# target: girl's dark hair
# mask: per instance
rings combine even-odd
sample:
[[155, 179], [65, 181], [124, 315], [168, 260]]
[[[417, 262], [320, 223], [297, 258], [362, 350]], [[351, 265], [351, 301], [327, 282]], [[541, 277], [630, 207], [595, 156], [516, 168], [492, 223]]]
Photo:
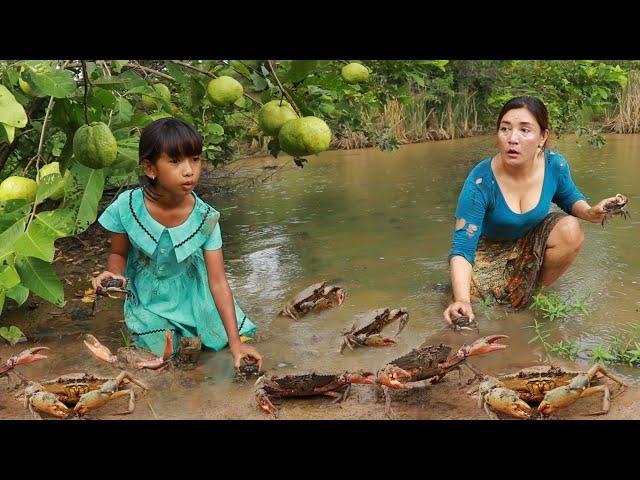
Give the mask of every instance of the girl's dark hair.
[[[154, 164], [163, 153], [174, 159], [198, 155], [202, 154], [203, 139], [194, 127], [188, 123], [173, 117], [166, 117], [157, 120], [146, 126], [142, 131], [139, 144], [139, 162], [146, 160]], [[152, 179], [146, 175], [141, 175], [138, 181], [145, 194], [153, 198], [158, 198], [155, 189], [156, 179]]]
[[542, 132], [545, 130], [549, 130], [549, 120], [548, 111], [544, 103], [539, 98], [530, 96], [520, 96], [511, 99], [503, 106], [498, 117], [497, 126], [497, 130], [499, 130], [502, 119], [509, 110], [521, 108], [525, 108], [531, 112], [540, 127]]

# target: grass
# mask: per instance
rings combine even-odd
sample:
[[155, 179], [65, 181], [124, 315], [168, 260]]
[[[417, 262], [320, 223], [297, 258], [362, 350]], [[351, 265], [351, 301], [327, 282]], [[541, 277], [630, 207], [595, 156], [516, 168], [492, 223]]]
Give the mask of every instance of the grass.
[[[559, 318], [563, 319], [575, 314], [580, 313], [588, 316], [588, 303], [583, 299], [578, 299], [575, 292], [570, 292], [569, 296], [566, 300], [562, 298], [558, 292], [547, 293], [542, 287], [533, 297], [529, 309], [541, 311], [544, 318], [552, 321]], [[591, 293], [586, 296], [589, 298]]]
[[[587, 353], [592, 362], [626, 364], [633, 367], [640, 367], [640, 325], [633, 323], [629, 324], [631, 331], [622, 331], [616, 335], [611, 335], [610, 340], [600, 345], [587, 349], [582, 348], [579, 342], [569, 339], [561, 340], [555, 343], [551, 343], [547, 340], [551, 335], [550, 331], [544, 328], [546, 324], [534, 318], [534, 324], [524, 327], [533, 329], [535, 335], [529, 340], [529, 344], [539, 340], [547, 353], [574, 360], [583, 352]], [[567, 318], [572, 315], [581, 313], [585, 315], [589, 314], [588, 304], [585, 299], [578, 299], [575, 292], [570, 292], [566, 301], [557, 292], [547, 293], [542, 289], [534, 295], [530, 309], [540, 311], [545, 319], [550, 321]]]
[[124, 347], [130, 347], [132, 344], [132, 337], [128, 331], [129, 330], [126, 330], [120, 329], [121, 336], [122, 338], [122, 342]]
[[636, 71], [631, 71], [628, 78], [628, 82], [622, 92], [617, 94], [618, 106], [613, 117], [607, 122], [606, 126], [615, 133], [640, 133], [640, 72]]

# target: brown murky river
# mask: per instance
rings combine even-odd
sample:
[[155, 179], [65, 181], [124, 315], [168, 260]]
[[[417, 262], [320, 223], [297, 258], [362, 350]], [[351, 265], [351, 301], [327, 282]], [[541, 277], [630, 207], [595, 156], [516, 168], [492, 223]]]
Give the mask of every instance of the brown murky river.
[[[446, 328], [441, 315], [449, 297], [447, 260], [453, 214], [462, 182], [473, 165], [493, 152], [493, 136], [408, 145], [391, 154], [372, 149], [328, 152], [310, 158], [303, 170], [288, 162], [268, 180], [219, 195], [202, 180], [197, 192], [220, 211], [228, 278], [237, 299], [260, 329], [256, 346], [263, 355], [268, 373], [279, 374], [377, 368], [425, 341], [457, 347], [474, 339], [475, 333], [457, 333]], [[632, 219], [614, 218], [605, 228], [583, 222], [586, 240], [577, 261], [551, 289], [565, 296], [571, 291], [588, 303], [590, 313], [546, 323], [550, 341], [575, 340], [585, 349], [610, 341], [610, 335], [630, 335], [632, 323], [640, 323], [640, 261], [637, 255], [640, 195], [635, 187], [640, 180], [640, 135], [610, 135], [603, 150], [577, 145], [575, 137], [563, 137], [554, 144], [569, 160], [575, 182], [592, 203], [618, 192], [628, 195]], [[121, 344], [122, 312], [120, 300], [106, 300], [94, 318], [90, 316], [90, 307], [72, 296], [89, 283], [66, 285], [67, 307], [63, 310], [44, 303], [37, 310], [16, 310], [4, 313], [3, 325], [17, 324], [34, 341], [12, 347], [0, 346], [2, 359], [35, 343], [51, 347], [49, 360], [20, 368], [28, 378], [43, 379], [74, 371], [114, 373], [110, 366], [100, 363], [82, 346], [81, 333], [92, 332], [114, 351]], [[235, 383], [229, 351], [203, 352], [199, 367], [189, 372], [141, 373], [140, 377], [152, 385], [151, 391], [139, 398], [137, 409], [129, 418], [191, 419], [210, 418], [265, 418], [254, 404], [252, 383]], [[493, 307], [477, 309], [481, 335], [507, 334], [508, 349], [486, 357], [476, 357], [474, 364], [481, 370], [497, 374], [511, 372], [526, 366], [550, 362], [573, 368], [587, 368], [590, 364], [587, 352], [572, 361], [548, 355], [538, 340], [531, 343], [533, 318], [543, 318], [529, 309], [514, 315]], [[410, 321], [393, 347], [360, 349], [339, 355], [340, 335], [358, 313], [385, 306], [409, 308]], [[399, 418], [485, 418], [458, 383], [455, 373], [409, 402], [395, 406]], [[370, 387], [353, 386], [355, 395], [340, 407], [326, 408], [327, 399], [284, 400], [280, 418], [356, 419], [385, 418], [383, 404], [372, 401]], [[276, 315], [284, 302], [306, 286], [322, 280], [341, 285], [348, 291], [344, 304], [336, 309], [309, 315], [296, 322]], [[640, 369], [615, 364], [611, 369], [634, 386], [618, 404], [614, 401], [609, 418], [640, 418], [634, 407], [640, 375]], [[0, 395], [0, 418], [31, 418], [18, 401], [3, 391]], [[249, 174], [275, 162], [267, 157], [235, 163]], [[93, 418], [118, 418], [110, 415], [123, 409], [126, 402], [120, 399], [89, 416]], [[101, 267], [59, 266], [60, 271], [73, 267], [82, 279]], [[582, 405], [569, 407], [567, 417], [580, 418]], [[97, 255], [96, 262], [106, 266], [106, 251]], [[597, 409], [598, 401], [590, 398], [584, 404]]]

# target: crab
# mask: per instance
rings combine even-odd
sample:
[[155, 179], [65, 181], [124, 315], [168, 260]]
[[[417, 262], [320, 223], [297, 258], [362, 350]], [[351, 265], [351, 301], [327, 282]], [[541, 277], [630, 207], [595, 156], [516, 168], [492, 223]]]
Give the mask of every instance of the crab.
[[311, 311], [320, 311], [341, 304], [344, 300], [345, 296], [345, 292], [343, 288], [338, 286], [327, 286], [325, 281], [308, 287], [301, 292], [283, 307], [278, 315], [289, 316], [296, 321], [299, 317]]
[[257, 377], [261, 376], [265, 374], [265, 372], [260, 370], [258, 361], [252, 357], [244, 354], [241, 358], [240, 365], [236, 372], [236, 378], [245, 380], [250, 377]]
[[109, 363], [120, 369], [156, 369], [160, 370], [166, 367], [173, 350], [173, 334], [168, 328], [165, 332], [166, 340], [165, 349], [162, 357], [156, 356], [150, 352], [134, 347], [120, 347], [117, 352], [117, 355], [113, 355], [109, 348], [101, 344], [93, 334], [86, 334], [84, 343], [94, 356], [101, 360]]
[[13, 374], [19, 379], [18, 383], [14, 384], [13, 388], [16, 388], [21, 385], [27, 383], [27, 379], [17, 370], [13, 369], [18, 365], [22, 365], [31, 363], [48, 358], [48, 357], [39, 353], [44, 350], [49, 350], [49, 347], [36, 347], [24, 350], [6, 360], [5, 364], [0, 364], [0, 377], [6, 376], [10, 389], [11, 385], [9, 374]]
[[395, 335], [397, 337], [404, 328], [408, 322], [409, 316], [408, 310], [404, 308], [391, 309], [387, 308], [382, 308], [368, 312], [356, 319], [350, 329], [343, 334], [343, 341], [339, 351], [342, 353], [345, 347], [353, 348], [359, 346], [385, 346], [392, 345], [396, 343], [393, 338], [386, 337], [380, 334], [383, 329], [391, 323], [395, 321], [399, 322], [397, 331]]
[[493, 335], [479, 338], [470, 345], [463, 345], [451, 358], [447, 359], [451, 351], [451, 347], [443, 344], [436, 346], [430, 345], [425, 342], [419, 347], [385, 365], [378, 371], [377, 376], [378, 383], [382, 386], [385, 396], [385, 411], [391, 416], [391, 402], [390, 389], [405, 389], [419, 388], [439, 382], [444, 376], [452, 370], [458, 370], [459, 380], [462, 385], [462, 379], [461, 366], [465, 366], [473, 372], [475, 378], [481, 378], [482, 374], [467, 361], [468, 357], [489, 353], [507, 348], [507, 345], [500, 344], [498, 340], [509, 337], [505, 335]]
[[479, 325], [477, 321], [471, 319], [467, 316], [459, 316], [459, 317], [452, 319], [451, 327], [454, 331], [461, 330], [467, 330], [476, 331], [479, 335]]
[[44, 412], [59, 418], [67, 418], [74, 415], [79, 417], [84, 415], [88, 412], [102, 406], [111, 400], [125, 396], [129, 396], [129, 403], [128, 410], [119, 414], [131, 414], [135, 408], [135, 394], [133, 389], [119, 390], [121, 384], [128, 382], [136, 384], [144, 390], [148, 390], [147, 386], [134, 378], [127, 371], [123, 371], [115, 378], [102, 377], [86, 373], [76, 373], [63, 375], [52, 380], [41, 382], [30, 382], [21, 395], [24, 396], [24, 406], [29, 409], [35, 418], [42, 419], [39, 412]]
[[613, 375], [601, 365], [596, 363], [586, 372], [579, 373], [570, 381], [568, 385], [561, 386], [547, 392], [538, 407], [538, 411], [543, 417], [547, 417], [556, 411], [570, 405], [580, 398], [601, 392], [603, 393], [603, 405], [601, 410], [592, 414], [597, 415], [608, 413], [610, 406], [610, 391], [607, 385], [590, 386], [593, 379], [599, 373], [611, 379], [620, 385], [622, 390], [628, 385]]
[[376, 384], [374, 373], [359, 371], [354, 373], [346, 372], [338, 374], [319, 374], [314, 372], [307, 374], [280, 376], [261, 376], [256, 382], [256, 400], [259, 407], [266, 413], [277, 417], [277, 410], [272, 401], [272, 396], [285, 397], [305, 397], [323, 395], [334, 397], [333, 403], [343, 401], [347, 398], [351, 384]]
[[547, 416], [554, 412], [571, 404], [579, 398], [602, 391], [604, 395], [603, 408], [598, 414], [606, 413], [609, 409], [610, 392], [606, 384], [588, 388], [594, 378], [600, 379], [603, 375], [609, 377], [621, 386], [619, 393], [625, 388], [626, 384], [614, 376], [600, 365], [596, 363], [588, 372], [565, 370], [557, 366], [536, 366], [523, 369], [515, 373], [496, 377], [487, 376], [479, 386], [472, 389], [467, 393], [478, 393], [478, 408], [483, 407], [490, 418], [494, 419], [498, 418], [495, 412], [503, 413], [512, 417], [523, 419], [531, 418], [535, 413], [532, 407], [538, 404], [537, 412], [543, 416]]
[[[629, 212], [623, 208], [627, 205], [628, 201], [627, 197], [623, 195], [618, 193], [612, 201], [606, 203], [603, 207], [603, 211], [605, 214], [616, 215], [620, 215], [627, 219], [627, 217], [632, 218]], [[603, 229], [607, 215], [605, 215], [602, 220], [601, 224]]]
[[[94, 298], [92, 306], [92, 315], [95, 315], [98, 305], [98, 301], [101, 297], [118, 298], [112, 295], [112, 293], [124, 293], [126, 297], [130, 298], [132, 296], [132, 292], [125, 286], [129, 283], [128, 279], [118, 278], [114, 279], [112, 278], [102, 280], [100, 286], [95, 291], [94, 295], [92, 295]], [[86, 291], [90, 292], [91, 290]]]

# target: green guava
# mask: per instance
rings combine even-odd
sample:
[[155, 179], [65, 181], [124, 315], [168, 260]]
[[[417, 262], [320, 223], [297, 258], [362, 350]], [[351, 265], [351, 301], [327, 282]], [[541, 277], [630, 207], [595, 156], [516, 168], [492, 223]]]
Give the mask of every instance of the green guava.
[[74, 135], [73, 142], [73, 150], [76, 160], [80, 163], [90, 168], [97, 169], [101, 169], [113, 164], [116, 159], [118, 152], [117, 143], [115, 138], [106, 124], [102, 122], [93, 122], [88, 125], [84, 125], [79, 128]]

